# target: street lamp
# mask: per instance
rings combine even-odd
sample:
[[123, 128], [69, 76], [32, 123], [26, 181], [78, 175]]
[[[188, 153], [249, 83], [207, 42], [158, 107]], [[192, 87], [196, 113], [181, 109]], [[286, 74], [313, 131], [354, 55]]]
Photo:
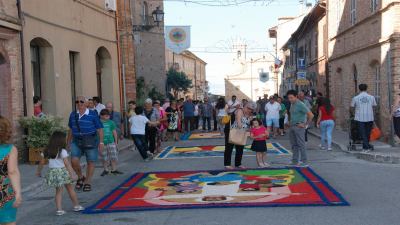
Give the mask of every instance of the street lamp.
[[[154, 23], [158, 25], [157, 26], [158, 28], [161, 22], [162, 23], [164, 20], [164, 12], [160, 7], [156, 7], [156, 11], [155, 9], [152, 13], [152, 18]], [[157, 27], [154, 25], [147, 24], [145, 25], [133, 25], [133, 31], [135, 32], [139, 32], [145, 30], [147, 31], [155, 27]]]

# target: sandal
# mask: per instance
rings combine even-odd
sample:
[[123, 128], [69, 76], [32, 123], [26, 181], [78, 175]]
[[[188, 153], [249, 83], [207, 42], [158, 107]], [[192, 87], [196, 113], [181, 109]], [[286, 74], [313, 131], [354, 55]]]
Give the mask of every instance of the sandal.
[[76, 190], [78, 190], [82, 189], [84, 181], [85, 181], [85, 177], [83, 175], [83, 177], [77, 180], [75, 187]]
[[91, 190], [91, 184], [84, 184], [83, 187], [83, 192], [90, 192]]

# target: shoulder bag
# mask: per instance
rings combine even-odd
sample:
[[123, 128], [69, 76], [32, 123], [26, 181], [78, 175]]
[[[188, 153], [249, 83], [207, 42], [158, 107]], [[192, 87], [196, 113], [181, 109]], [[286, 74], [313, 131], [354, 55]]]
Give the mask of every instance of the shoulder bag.
[[232, 144], [243, 146], [246, 145], [247, 141], [247, 133], [245, 129], [241, 129], [236, 127], [237, 128], [231, 128], [229, 134], [229, 138], [228, 142]]
[[97, 137], [94, 133], [94, 135], [82, 135], [79, 123], [79, 121], [77, 113], [75, 113], [75, 120], [79, 134], [79, 135], [75, 137], [76, 143], [81, 150], [97, 148]]

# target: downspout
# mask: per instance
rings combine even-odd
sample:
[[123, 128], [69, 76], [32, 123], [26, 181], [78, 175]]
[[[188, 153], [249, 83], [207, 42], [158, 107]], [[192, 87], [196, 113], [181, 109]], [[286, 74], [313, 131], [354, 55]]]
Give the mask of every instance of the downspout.
[[17, 0], [18, 17], [21, 22], [21, 26], [22, 28], [20, 32], [20, 36], [21, 54], [21, 63], [22, 69], [21, 67], [22, 77], [22, 83], [23, 101], [23, 106], [24, 116], [27, 116], [27, 111], [26, 92], [26, 86], [25, 67], [25, 55], [23, 32], [23, 18], [22, 13], [21, 0]]
[[122, 81], [121, 66], [121, 49], [119, 33], [118, 16], [118, 8], [115, 13], [115, 26], [116, 32], [117, 48], [117, 52], [118, 68], [119, 86], [120, 104], [120, 112], [123, 112], [124, 117], [126, 112], [124, 109], [125, 104], [124, 103], [125, 95], [123, 95], [123, 90], [125, 90], [124, 88], [122, 91], [121, 86], [123, 85]]
[[[388, 89], [389, 113], [391, 114], [392, 111], [393, 94], [392, 91], [393, 91], [392, 84], [393, 84], [392, 77], [392, 67], [391, 54], [391, 50], [389, 46], [389, 50], [387, 52], [387, 73]], [[394, 131], [393, 116], [391, 115], [390, 118], [391, 123], [390, 128], [390, 137], [389, 139], [390, 145], [394, 146]]]

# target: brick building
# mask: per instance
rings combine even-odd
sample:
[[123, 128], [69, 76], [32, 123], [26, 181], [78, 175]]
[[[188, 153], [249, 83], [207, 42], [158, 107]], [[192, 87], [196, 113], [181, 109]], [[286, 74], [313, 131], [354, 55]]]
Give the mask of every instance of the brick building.
[[287, 43], [282, 48], [286, 54], [285, 57], [284, 73], [286, 78], [292, 82], [285, 85], [291, 88], [296, 88], [300, 90], [313, 90], [317, 92], [321, 92], [325, 95], [329, 95], [329, 87], [326, 73], [327, 63], [327, 32], [326, 1], [321, 1], [315, 5], [303, 19], [299, 26], [291, 36]]
[[189, 96], [194, 99], [203, 100], [207, 96], [207, 92], [206, 71], [206, 67], [207, 63], [193, 53], [189, 51], [185, 51], [180, 54], [177, 54], [166, 48], [166, 70], [172, 67], [178, 71], [183, 72], [187, 75], [188, 78], [192, 80], [192, 84], [193, 88], [189, 89], [185, 96]]
[[164, 23], [163, 21], [158, 24], [154, 22], [152, 14], [157, 8], [163, 11], [163, 1], [139, 0], [126, 0], [122, 2], [129, 2], [131, 10], [131, 15], [134, 31], [133, 38], [134, 36], [135, 61], [134, 59], [136, 77], [144, 77], [146, 85], [155, 87], [160, 92], [164, 94], [166, 93], [166, 82], [165, 59], [165, 48], [164, 27]]
[[344, 128], [348, 127], [349, 109], [351, 99], [358, 91], [357, 86], [362, 83], [366, 83], [369, 87], [369, 93], [375, 96], [378, 103], [378, 108], [376, 112], [376, 122], [378, 126], [382, 128], [386, 140], [392, 137], [390, 107], [393, 103], [393, 99], [400, 91], [400, 1], [394, 0], [337, 0], [328, 2], [327, 9], [328, 21], [329, 27], [328, 31], [329, 51], [329, 72], [330, 76], [329, 85], [333, 102], [337, 109], [338, 126]]
[[0, 0], [0, 115], [1, 115], [9, 119], [12, 123], [17, 136], [20, 136], [20, 131], [18, 128], [18, 119], [24, 116], [23, 80], [21, 61], [21, 45], [20, 41], [21, 21], [19, 18], [19, 13], [18, 6], [15, 1], [5, 0]]

